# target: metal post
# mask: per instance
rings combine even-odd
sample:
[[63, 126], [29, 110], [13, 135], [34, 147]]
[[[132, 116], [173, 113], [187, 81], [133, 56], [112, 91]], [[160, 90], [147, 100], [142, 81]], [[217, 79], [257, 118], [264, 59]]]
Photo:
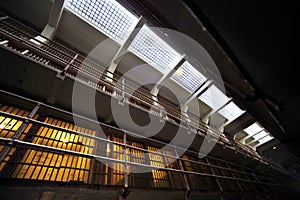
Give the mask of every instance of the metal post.
[[185, 109], [187, 112], [187, 110], [186, 106], [195, 98], [198, 96], [199, 96], [205, 92], [213, 83], [214, 82], [207, 79], [204, 83], [203, 83], [187, 98], [184, 103], [180, 105], [181, 109]]
[[117, 66], [121, 59], [124, 55], [134, 39], [141, 29], [146, 22], [146, 20], [145, 18], [141, 16], [138, 22], [131, 33], [124, 43], [119, 49], [118, 51], [113, 58], [108, 67], [105, 80], [112, 82], [113, 75], [117, 67]]
[[174, 74], [181, 65], [186, 61], [185, 56], [184, 54], [181, 59], [179, 61], [174, 67], [168, 74], [163, 75], [153, 88], [151, 89], [150, 93], [155, 96], [157, 96], [162, 83]]
[[[237, 178], [234, 174], [228, 163], [226, 161], [226, 165], [229, 170], [234, 178]], [[242, 186], [241, 186], [239, 181], [237, 180], [236, 179], [237, 183], [237, 184], [242, 193], [243, 193], [243, 189]]]
[[248, 135], [239, 140], [240, 143], [245, 144], [246, 144], [246, 141], [247, 139], [252, 137], [258, 134], [263, 131], [265, 130], [263, 129], [261, 130], [256, 133], [252, 135]]
[[124, 105], [125, 101], [125, 80], [123, 76], [122, 79], [122, 83], [121, 88], [122, 92], [121, 97], [118, 98], [118, 105]]
[[[217, 177], [216, 176], [215, 172], [213, 168], [212, 169], [210, 165], [209, 168], [211, 172], [215, 177], [216, 182], [221, 192], [222, 193], [223, 193], [223, 189]], [[207, 164], [211, 165], [208, 159], [207, 158], [206, 156], [205, 158], [205, 162], [206, 160]]]
[[218, 108], [213, 110], [204, 117], [202, 121], [205, 121], [211, 116], [215, 113], [216, 113], [222, 109], [229, 104], [232, 100], [232, 98], [230, 98], [226, 103]]
[[124, 159], [123, 157], [124, 163], [124, 169], [123, 167], [124, 173], [124, 188], [123, 188], [121, 196], [125, 199], [126, 199], [126, 198], [129, 194], [129, 190], [128, 185], [129, 187], [128, 180], [128, 170], [127, 155], [127, 151], [126, 153], [127, 147], [126, 136], [127, 136], [126, 132], [124, 132], [123, 139], [124, 150], [123, 153]]
[[58, 73], [56, 77], [57, 77], [63, 80], [65, 77], [65, 73], [71, 66], [77, 58], [79, 56], [77, 53], [72, 59], [68, 65], [62, 70], [64, 71], [62, 71], [59, 73]]
[[[187, 177], [185, 173], [183, 173], [183, 176], [187, 191], [187, 193], [186, 198], [188, 199], [191, 193], [191, 189], [189, 184], [188, 181]], [[179, 166], [180, 170], [184, 171], [183, 165], [181, 160], [179, 158], [178, 152], [176, 147], [174, 147], [175, 154], [178, 159], [177, 161], [178, 161]]]
[[[13, 145], [13, 141], [19, 138], [28, 125], [29, 124], [27, 120], [26, 119], [18, 129], [16, 133], [13, 135], [12, 139], [3, 149], [0, 154], [0, 163], [2, 163], [2, 162], [5, 158], [11, 149]], [[40, 104], [37, 104], [31, 112], [27, 118], [32, 119], [37, 112], [40, 107]]]
[[59, 24], [63, 10], [65, 2], [65, 0], [54, 0], [48, 20], [48, 21], [41, 34], [43, 36], [37, 36], [33, 39], [31, 39], [29, 40], [39, 46], [42, 44], [40, 43], [44, 43], [48, 41], [46, 38], [51, 39], [53, 39], [55, 35], [55, 33]]

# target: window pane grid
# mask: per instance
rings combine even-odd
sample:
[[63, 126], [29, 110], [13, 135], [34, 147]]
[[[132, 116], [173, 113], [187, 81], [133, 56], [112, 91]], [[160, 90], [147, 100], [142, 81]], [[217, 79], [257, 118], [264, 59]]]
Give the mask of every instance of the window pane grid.
[[230, 121], [233, 121], [234, 120], [244, 113], [244, 111], [240, 109], [237, 105], [232, 102], [229, 103], [229, 104], [219, 111], [220, 114]]
[[205, 91], [202, 95], [200, 95], [199, 99], [209, 106], [213, 109], [217, 109], [219, 108], [229, 101], [229, 98], [219, 90], [216, 86], [213, 85]]
[[121, 42], [125, 40], [127, 36], [127, 33], [133, 29], [135, 24], [136, 24], [138, 19], [133, 15], [129, 12], [121, 8], [116, 1], [104, 0], [69, 0], [67, 4], [67, 8], [87, 21], [106, 34], [110, 37], [118, 42]]
[[172, 48], [158, 36], [148, 27], [144, 25], [136, 36], [131, 44], [128, 49], [139, 57], [146, 61], [146, 62], [150, 64], [159, 71], [165, 74], [171, 71], [179, 61], [181, 56]]
[[247, 128], [243, 130], [245, 131], [245, 132], [251, 136], [257, 133], [262, 130], [264, 129], [259, 125], [257, 124], [259, 123], [255, 123], [253, 124]]
[[207, 79], [187, 61], [185, 61], [179, 68], [171, 77], [171, 79], [178, 83], [180, 85], [188, 91], [190, 92], [194, 92], [197, 88], [199, 88], [202, 83]]
[[273, 139], [274, 137], [269, 133], [261, 126], [256, 122], [245, 129], [244, 130], [248, 135], [253, 137], [255, 141], [251, 142], [253, 144], [254, 142], [258, 142], [258, 145], [256, 146], [259, 146]]
[[273, 139], [273, 137], [269, 135], [259, 140], [260, 145], [261, 145]]
[[269, 134], [265, 131], [262, 131], [258, 133], [259, 134], [253, 135], [253, 137], [256, 141], [257, 140], [261, 139], [267, 135]]

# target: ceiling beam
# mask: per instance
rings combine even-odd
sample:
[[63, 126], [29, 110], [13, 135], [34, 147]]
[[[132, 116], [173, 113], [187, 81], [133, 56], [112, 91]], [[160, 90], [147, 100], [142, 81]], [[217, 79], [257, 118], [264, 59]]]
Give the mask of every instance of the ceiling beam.
[[123, 44], [122, 44], [117, 52], [111, 61], [107, 69], [106, 78], [106, 80], [112, 81], [113, 75], [121, 59], [126, 53], [127, 52], [129, 47], [146, 22], [146, 19], [142, 16], [141, 16], [138, 21], [133, 30], [130, 34], [129, 36]]
[[186, 61], [185, 56], [184, 54], [182, 57], [172, 70], [168, 73], [162, 76], [160, 79], [152, 89], [151, 89], [150, 93], [155, 96], [157, 96], [162, 85], [162, 83], [172, 76], [185, 61]]

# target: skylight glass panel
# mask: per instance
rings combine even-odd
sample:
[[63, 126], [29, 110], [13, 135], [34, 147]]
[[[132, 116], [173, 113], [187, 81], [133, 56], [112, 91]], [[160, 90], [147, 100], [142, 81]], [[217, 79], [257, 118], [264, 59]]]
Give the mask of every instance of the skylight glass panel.
[[264, 129], [259, 125], [257, 124], [259, 123], [255, 123], [253, 124], [247, 128], [243, 130], [245, 131], [245, 132], [251, 136], [257, 133], [262, 130]]
[[273, 139], [273, 137], [269, 135], [259, 140], [260, 145], [261, 145]]
[[177, 52], [164, 41], [157, 35], [148, 27], [144, 25], [139, 32], [132, 42], [128, 49], [142, 59], [151, 65], [159, 71], [164, 74], [166, 74], [172, 70], [176, 65], [180, 61], [181, 57]]
[[233, 121], [234, 120], [244, 113], [246, 111], [241, 110], [234, 102], [230, 102], [229, 104], [224, 107], [224, 108], [219, 111], [219, 113], [229, 121]]
[[255, 140], [257, 140], [261, 139], [269, 134], [267, 132], [263, 130], [264, 131], [262, 131], [257, 134], [252, 136]]
[[193, 92], [198, 88], [199, 88], [202, 83], [207, 79], [187, 61], [185, 61], [171, 77], [171, 79], [178, 83], [180, 85], [188, 91], [192, 93]]
[[74, 13], [110, 37], [120, 43], [128, 37], [128, 33], [134, 29], [134, 27], [138, 20], [137, 18], [118, 3], [118, 2], [110, 0], [68, 0], [66, 7]]
[[222, 106], [229, 101], [229, 98], [224, 94], [214, 85], [213, 85], [207, 89], [202, 95], [200, 95], [199, 99], [203, 102], [209, 106], [213, 109], [218, 109]]

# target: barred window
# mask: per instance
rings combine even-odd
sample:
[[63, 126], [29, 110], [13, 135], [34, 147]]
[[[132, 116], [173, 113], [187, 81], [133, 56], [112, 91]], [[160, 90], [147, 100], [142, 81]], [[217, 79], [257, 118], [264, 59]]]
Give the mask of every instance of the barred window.
[[204, 75], [203, 75], [197, 70], [187, 61], [185, 61], [171, 77], [171, 79], [178, 83], [180, 85], [188, 91], [192, 93], [193, 92], [203, 84], [206, 79]]
[[107, 35], [113, 39], [120, 43], [126, 39], [128, 35], [128, 32], [131, 32], [138, 20], [135, 16], [121, 6], [118, 2], [109, 0], [69, 0], [66, 7], [73, 12]]
[[159, 71], [164, 74], [170, 72], [176, 65], [180, 61], [181, 57], [177, 52], [164, 41], [157, 35], [148, 27], [144, 25], [139, 32], [131, 44], [128, 49], [151, 65]]

